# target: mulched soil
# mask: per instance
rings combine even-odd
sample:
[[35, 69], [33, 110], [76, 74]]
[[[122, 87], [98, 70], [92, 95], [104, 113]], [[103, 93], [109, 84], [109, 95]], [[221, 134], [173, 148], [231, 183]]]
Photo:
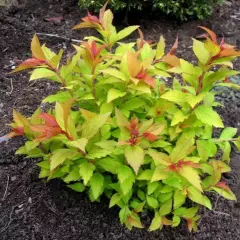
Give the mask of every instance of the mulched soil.
[[[129, 231], [119, 224], [117, 209], [108, 209], [108, 202], [104, 197], [100, 203], [91, 203], [85, 194], [76, 193], [66, 188], [61, 181], [55, 180], [48, 183], [44, 180], [38, 179], [39, 168], [34, 163], [38, 160], [27, 159], [21, 156], [14, 156], [15, 150], [23, 143], [23, 139], [17, 138], [0, 146], [0, 239], [5, 240], [65, 240], [69, 239], [74, 240], [111, 239], [129, 240], [146, 239], [151, 240], [158, 239], [175, 239], [179, 240], [186, 239], [240, 239], [240, 203], [234, 203], [211, 194], [211, 198], [215, 204], [215, 212], [202, 211], [203, 216], [200, 223], [198, 233], [189, 233], [184, 223], [178, 229], [165, 228], [161, 231], [150, 233], [146, 230], [137, 230]], [[11, 68], [29, 56], [30, 40], [35, 32], [55, 34], [68, 38], [82, 39], [86, 36], [91, 34], [92, 30], [84, 30], [72, 33], [71, 27], [76, 24], [85, 13], [78, 9], [74, 0], [19, 0], [10, 8], [0, 8], [0, 107], [1, 121], [0, 136], [8, 132], [6, 124], [11, 121], [12, 107], [26, 115], [32, 114], [44, 97], [57, 90], [56, 85], [43, 81], [29, 82], [27, 73], [8, 75]], [[196, 20], [182, 24], [160, 15], [157, 17], [149, 16], [144, 20], [139, 19], [140, 13], [129, 17], [129, 23], [141, 25], [147, 39], [157, 40], [162, 33], [167, 40], [169, 45], [173, 43], [178, 33], [180, 42], [179, 54], [185, 58], [194, 61], [193, 56], [189, 48], [191, 44], [191, 38], [202, 32], [196, 26], [203, 25], [212, 28], [220, 37], [223, 33], [227, 42], [236, 45], [240, 48], [240, 0], [232, 0], [215, 11], [212, 17], [204, 21]], [[227, 108], [221, 108], [220, 112], [227, 126], [236, 126], [240, 131], [240, 113], [239, 98], [233, 94], [233, 98], [226, 98]], [[228, 182], [240, 200], [239, 189], [240, 156], [234, 151], [231, 164], [233, 169], [231, 173], [224, 175], [224, 181]], [[65, 48], [67, 55], [72, 53], [71, 41], [53, 37], [40, 36], [40, 40], [55, 50]], [[62, 16], [65, 20], [58, 23], [49, 22], [44, 19]], [[150, 219], [148, 215], [143, 215], [144, 221], [149, 224]], [[240, 64], [238, 60], [234, 66], [239, 69]], [[118, 22], [119, 28], [123, 24]], [[45, 108], [44, 103], [40, 107]]]

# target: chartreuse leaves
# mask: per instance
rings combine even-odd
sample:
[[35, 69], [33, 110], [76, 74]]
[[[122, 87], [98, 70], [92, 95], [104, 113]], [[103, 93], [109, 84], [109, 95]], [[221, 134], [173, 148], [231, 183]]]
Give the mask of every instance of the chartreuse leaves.
[[122, 92], [117, 89], [110, 89], [108, 93], [107, 99], [107, 103], [109, 103], [115, 99], [122, 97], [126, 95], [126, 92]]
[[206, 48], [205, 47], [204, 43], [199, 41], [195, 39], [193, 41], [193, 50], [196, 56], [200, 62], [200, 63], [204, 65], [207, 64], [207, 63], [210, 59], [210, 54]]
[[137, 28], [138, 30], [139, 26], [130, 26], [126, 28], [125, 28], [119, 32], [117, 34], [117, 41], [118, 41], [126, 37], [136, 30]]
[[[215, 86], [225, 86], [240, 90], [239, 86], [232, 82], [230, 77], [239, 73], [233, 69], [232, 61], [240, 54], [234, 47], [225, 43], [223, 39], [219, 45], [215, 32], [203, 27], [201, 28], [209, 34], [205, 41], [194, 40], [192, 49], [198, 61], [196, 65], [176, 56], [178, 41], [173, 46], [169, 52], [165, 54], [166, 44], [162, 35], [157, 44], [151, 44], [151, 40], [145, 38], [138, 26], [130, 26], [117, 32], [113, 24], [113, 15], [105, 3], [98, 17], [88, 13], [74, 29], [95, 28], [100, 35], [87, 37], [78, 45], [73, 45], [77, 52], [62, 62], [63, 50], [56, 54], [45, 46], [41, 45], [36, 35], [33, 37], [31, 45], [32, 57], [24, 61], [14, 72], [32, 68], [30, 80], [45, 79], [59, 83], [59, 89], [56, 93], [45, 98], [42, 103], [55, 103], [55, 109], [48, 105], [48, 110], [44, 112], [39, 109], [31, 116], [27, 118], [14, 110], [10, 133], [0, 137], [0, 143], [16, 136], [24, 136], [28, 140], [16, 153], [43, 159], [37, 164], [40, 168], [40, 177], [50, 179], [57, 178], [62, 179], [71, 189], [80, 193], [87, 190], [91, 201], [100, 201], [103, 194], [110, 199], [109, 207], [119, 208], [120, 222], [130, 229], [143, 227], [140, 217], [143, 211], [152, 211], [154, 215], [149, 227], [150, 231], [161, 229], [165, 226], [177, 227], [183, 221], [190, 231], [197, 231], [197, 222], [200, 217], [197, 213], [200, 205], [210, 209], [214, 205], [206, 195], [206, 191], [213, 191], [230, 200], [237, 200], [226, 183], [221, 182], [222, 174], [230, 171], [229, 163], [232, 143], [240, 150], [240, 139], [237, 135], [237, 129], [229, 126], [224, 129], [223, 121], [214, 107], [221, 106], [214, 100], [215, 94], [211, 89]], [[137, 29], [140, 36], [135, 42], [119, 42]], [[172, 86], [165, 84], [165, 78], [171, 78]], [[223, 128], [221, 133], [216, 132], [214, 128]]]
[[52, 170], [59, 166], [60, 164], [65, 163], [63, 162], [69, 159], [71, 159], [80, 154], [75, 150], [67, 149], [59, 149], [53, 152], [53, 154], [50, 159], [50, 170]]
[[83, 184], [79, 183], [73, 183], [75, 184], [71, 184], [67, 185], [68, 187], [75, 191], [79, 192], [83, 192], [85, 190], [85, 186]]
[[212, 108], [207, 106], [202, 105], [198, 107], [197, 107], [194, 112], [197, 118], [203, 123], [207, 125], [213, 126], [219, 128], [223, 128], [224, 126], [222, 121], [220, 117]]
[[104, 187], [104, 179], [103, 175], [99, 174], [101, 173], [96, 173], [91, 177], [90, 184], [90, 189], [92, 193], [94, 200], [98, 199], [99, 197], [103, 191]]
[[83, 124], [82, 129], [83, 129], [82, 132], [81, 137], [84, 138], [89, 139], [93, 137], [99, 130], [107, 121], [110, 115], [111, 114], [108, 113], [104, 114], [100, 114], [92, 118], [88, 121]]
[[87, 184], [93, 175], [93, 173], [96, 167], [95, 166], [95, 165], [87, 161], [82, 162], [79, 166], [79, 173], [83, 180], [85, 186], [86, 184], [87, 186]]
[[138, 146], [127, 146], [125, 150], [125, 156], [129, 165], [133, 168], [136, 174], [137, 174], [139, 169], [143, 163], [144, 157], [144, 152], [142, 148]]

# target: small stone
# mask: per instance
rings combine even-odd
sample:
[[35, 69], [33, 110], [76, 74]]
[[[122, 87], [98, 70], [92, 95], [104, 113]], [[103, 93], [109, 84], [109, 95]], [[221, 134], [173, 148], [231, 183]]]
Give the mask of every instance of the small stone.
[[18, 207], [20, 210], [22, 208], [24, 204], [20, 204]]
[[11, 179], [12, 182], [16, 180], [18, 178], [16, 176], [12, 176]]
[[19, 209], [17, 209], [16, 208], [15, 213], [18, 214], [24, 210], [23, 208]]

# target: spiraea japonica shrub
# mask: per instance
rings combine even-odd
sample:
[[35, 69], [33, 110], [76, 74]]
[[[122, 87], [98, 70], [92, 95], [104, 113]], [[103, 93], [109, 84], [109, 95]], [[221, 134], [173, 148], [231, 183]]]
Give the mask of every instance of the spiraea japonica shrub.
[[[30, 80], [46, 78], [59, 84], [59, 92], [49, 96], [42, 101], [56, 104], [54, 108], [42, 113], [38, 108], [31, 117], [26, 117], [13, 110], [12, 132], [0, 138], [0, 143], [16, 136], [25, 136], [27, 140], [24, 146], [20, 147], [16, 153], [26, 155], [30, 158], [41, 158], [42, 160], [37, 164], [40, 168], [40, 177], [49, 180], [58, 178], [65, 182], [69, 188], [79, 192], [87, 191], [91, 201], [100, 201], [101, 195], [106, 195], [110, 200], [109, 207], [118, 206], [120, 222], [126, 225], [130, 230], [132, 227], [143, 228], [139, 214], [145, 210], [154, 214], [149, 231], [160, 229], [165, 225], [177, 227], [182, 220], [187, 223], [189, 230], [197, 230], [198, 212], [200, 205], [211, 210], [212, 204], [206, 193], [215, 192], [230, 200], [235, 200], [235, 196], [226, 183], [221, 180], [222, 173], [231, 171], [229, 165], [231, 149], [233, 143], [240, 150], [240, 138], [236, 136], [237, 129], [229, 126], [225, 128], [220, 116], [214, 109], [219, 103], [214, 100], [214, 86], [223, 86], [239, 89], [238, 85], [232, 84], [228, 77], [238, 74], [233, 68], [232, 62], [239, 54], [234, 47], [225, 43], [224, 39], [219, 43], [215, 33], [202, 26], [207, 34], [204, 42], [193, 39], [193, 51], [198, 61], [197, 66], [175, 55], [178, 44], [177, 40], [169, 52], [165, 53], [165, 41], [163, 36], [156, 45], [146, 40], [138, 26], [130, 26], [118, 32], [112, 24], [113, 16], [111, 11], [106, 9], [106, 4], [100, 11], [99, 17], [89, 14], [73, 29], [95, 28], [102, 38], [91, 36], [79, 45], [73, 45], [77, 53], [65, 61], [61, 60], [63, 53], [62, 49], [57, 55], [44, 45], [41, 46], [36, 35], [33, 37], [31, 45], [32, 57], [26, 60], [12, 72], [31, 69]], [[134, 42], [119, 42], [138, 28], [140, 37]], [[221, 130], [218, 137], [213, 138], [213, 131], [217, 128]], [[172, 86], [165, 85], [166, 78], [172, 79]]]

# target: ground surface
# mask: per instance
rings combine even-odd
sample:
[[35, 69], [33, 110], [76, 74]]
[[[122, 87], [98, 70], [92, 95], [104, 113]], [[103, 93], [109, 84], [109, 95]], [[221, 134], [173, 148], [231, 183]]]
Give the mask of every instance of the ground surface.
[[[33, 160], [14, 155], [15, 150], [21, 145], [23, 139], [14, 139], [8, 143], [0, 146], [0, 240], [68, 240], [84, 240], [111, 239], [129, 240], [146, 239], [151, 240], [158, 239], [199, 239], [240, 239], [240, 230], [239, 205], [215, 196], [210, 196], [215, 203], [215, 212], [204, 211], [198, 233], [189, 233], [184, 225], [177, 229], [166, 228], [160, 232], [149, 233], [145, 230], [134, 230], [130, 232], [119, 224], [116, 208], [109, 210], [106, 200], [102, 199], [102, 204], [89, 202], [87, 196], [76, 193], [68, 189], [59, 181], [52, 181], [46, 184], [44, 180], [38, 180], [39, 169], [35, 165]], [[12, 107], [26, 115], [30, 115], [46, 95], [57, 90], [56, 86], [52, 85], [45, 81], [28, 83], [28, 74], [7, 75], [11, 68], [29, 56], [30, 40], [35, 32], [57, 34], [64, 37], [81, 39], [92, 32], [85, 30], [73, 33], [70, 28], [78, 22], [84, 14], [76, 8], [76, 1], [72, 0], [65, 1], [57, 0], [16, 0], [13, 7], [0, 9], [0, 112], [1, 120], [0, 136], [8, 131], [6, 124], [10, 122]], [[129, 18], [129, 23], [142, 24], [146, 39], [157, 40], [162, 33], [171, 45], [179, 32], [180, 41], [179, 54], [190, 60], [194, 60], [189, 50], [191, 38], [199, 34], [198, 24], [210, 27], [217, 32], [219, 36], [223, 33], [227, 42], [236, 45], [240, 48], [240, 0], [232, 0], [226, 5], [218, 9], [210, 19], [203, 21], [194, 21], [180, 25], [176, 22], [160, 16], [156, 19], [140, 20], [138, 15]], [[240, 131], [240, 95], [232, 91], [225, 92], [221, 100], [228, 106], [219, 110], [227, 126], [237, 126]], [[232, 167], [233, 171], [223, 177], [238, 195], [238, 183], [240, 168], [240, 156], [233, 152]], [[57, 38], [40, 36], [40, 39], [53, 49], [65, 48], [69, 55], [72, 51], [70, 41]], [[48, 22], [44, 18], [63, 16], [64, 21], [57, 23]], [[238, 60], [235, 65], [238, 70], [240, 64]], [[144, 222], [149, 222], [147, 215]]]

